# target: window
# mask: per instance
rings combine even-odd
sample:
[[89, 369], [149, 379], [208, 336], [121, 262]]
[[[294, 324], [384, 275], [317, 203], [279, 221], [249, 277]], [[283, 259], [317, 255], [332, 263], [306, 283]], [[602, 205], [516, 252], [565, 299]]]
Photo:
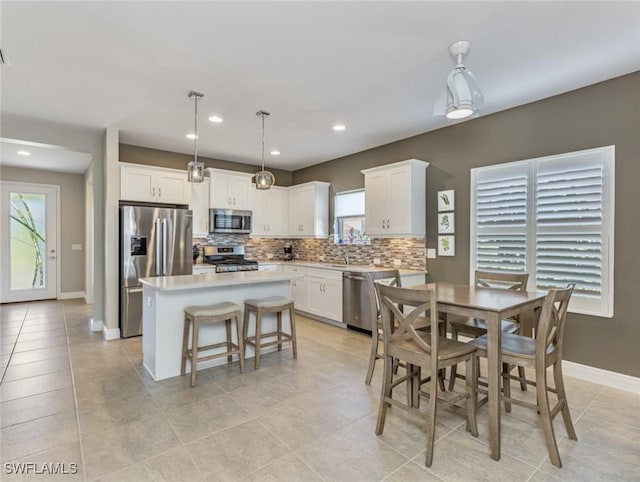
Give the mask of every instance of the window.
[[475, 169], [471, 170], [471, 274], [477, 269], [525, 272], [530, 273], [528, 289], [544, 291], [564, 287], [569, 283], [576, 283], [570, 311], [599, 316], [613, 317], [613, 239], [614, 217], [614, 146], [600, 148]]
[[335, 242], [342, 244], [369, 244], [369, 238], [364, 234], [365, 190], [357, 190], [345, 192], [335, 194]]

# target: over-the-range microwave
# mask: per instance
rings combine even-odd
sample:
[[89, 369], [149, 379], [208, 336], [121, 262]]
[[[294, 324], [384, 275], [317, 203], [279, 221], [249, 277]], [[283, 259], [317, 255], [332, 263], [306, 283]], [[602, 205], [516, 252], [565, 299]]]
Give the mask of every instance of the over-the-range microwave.
[[247, 234], [251, 233], [251, 223], [252, 211], [246, 210], [237, 210], [209, 208], [209, 234], [219, 233], [234, 234]]

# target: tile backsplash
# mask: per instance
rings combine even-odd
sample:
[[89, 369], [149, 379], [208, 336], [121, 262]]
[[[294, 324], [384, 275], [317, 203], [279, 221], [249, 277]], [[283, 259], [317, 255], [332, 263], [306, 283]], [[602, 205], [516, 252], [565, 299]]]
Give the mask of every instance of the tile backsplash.
[[372, 239], [370, 245], [345, 245], [335, 244], [331, 239], [288, 239], [254, 238], [238, 235], [219, 235], [208, 239], [194, 239], [194, 243], [201, 244], [245, 244], [245, 258], [264, 262], [270, 259], [277, 260], [283, 260], [284, 254], [283, 247], [291, 244], [298, 260], [333, 263], [342, 263], [348, 254], [350, 264], [370, 265], [374, 263], [374, 259], [379, 259], [381, 267], [394, 267], [394, 260], [400, 260], [400, 268], [426, 270], [426, 247], [425, 238], [380, 238]]

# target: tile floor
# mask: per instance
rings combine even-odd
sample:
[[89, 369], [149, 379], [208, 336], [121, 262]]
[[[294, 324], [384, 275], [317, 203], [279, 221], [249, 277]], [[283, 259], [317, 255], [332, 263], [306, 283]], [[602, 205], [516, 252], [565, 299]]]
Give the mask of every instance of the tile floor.
[[[154, 382], [143, 369], [140, 338], [107, 342], [87, 329], [90, 307], [77, 301], [4, 304], [0, 309], [0, 358], [2, 370], [0, 393], [2, 480], [36, 480], [165, 481], [236, 480], [259, 481], [279, 480], [302, 481], [459, 481], [640, 480], [640, 396], [607, 388], [567, 377], [568, 395], [579, 442], [568, 440], [559, 416], [555, 426], [564, 468], [558, 469], [550, 465], [536, 413], [517, 406], [502, 418], [503, 456], [498, 463], [489, 458], [486, 409], [480, 409], [478, 440], [465, 433], [463, 418], [445, 410], [438, 414], [434, 463], [430, 469], [424, 468], [424, 431], [420, 419], [396, 409], [389, 412], [384, 434], [378, 437], [374, 433], [381, 369], [377, 369], [372, 387], [363, 385], [369, 346], [368, 337], [298, 317], [299, 360], [293, 361], [289, 350], [264, 356], [262, 368], [239, 375], [237, 365], [219, 367], [199, 372], [197, 388], [188, 388], [188, 377]], [[34, 463], [41, 472], [57, 463], [69, 473], [77, 463], [77, 474], [17, 476], [9, 473], [19, 462]]]

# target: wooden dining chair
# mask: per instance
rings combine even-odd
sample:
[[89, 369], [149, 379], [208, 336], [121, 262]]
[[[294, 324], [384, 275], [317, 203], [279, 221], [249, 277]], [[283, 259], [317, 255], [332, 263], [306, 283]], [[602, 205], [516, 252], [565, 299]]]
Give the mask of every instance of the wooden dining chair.
[[[503, 365], [503, 398], [506, 412], [510, 412], [512, 403], [534, 409], [539, 413], [551, 461], [556, 467], [562, 467], [552, 423], [557, 413], [562, 413], [566, 430], [570, 439], [577, 440], [569, 409], [564, 386], [562, 370], [563, 346], [563, 337], [567, 308], [575, 285], [571, 284], [568, 288], [549, 291], [542, 308], [534, 339], [516, 334], [506, 334], [502, 336], [501, 351], [501, 361]], [[536, 386], [537, 404], [511, 398], [510, 383], [512, 379]], [[535, 368], [535, 381], [509, 375], [511, 365]], [[470, 343], [478, 348], [477, 356], [487, 356], [488, 335], [483, 335]], [[553, 365], [554, 388], [549, 386], [547, 380], [547, 369]], [[558, 400], [554, 407], [550, 408], [548, 392], [555, 393]]]
[[[376, 361], [382, 358], [380, 347], [382, 340], [382, 325], [379, 299], [375, 287], [375, 283], [380, 283], [390, 286], [401, 287], [401, 277], [398, 269], [388, 270], [374, 271], [366, 273], [365, 284], [369, 302], [368, 309], [363, 315], [371, 317], [371, 329], [372, 337], [369, 361], [365, 381], [365, 385], [370, 385], [373, 375]], [[427, 333], [430, 329], [430, 320], [422, 316], [416, 323], [416, 328]], [[444, 374], [440, 378], [441, 387], [444, 391]], [[438, 321], [443, 330], [445, 327], [443, 319]], [[395, 369], [397, 373], [398, 364], [395, 364]]]
[[[498, 272], [475, 270], [475, 285], [479, 287], [507, 289], [518, 291], [526, 291], [528, 277], [528, 273]], [[452, 339], [457, 340], [459, 335], [474, 338], [487, 334], [487, 325], [486, 320], [474, 318], [459, 318], [457, 319], [449, 319], [449, 326]], [[502, 333], [517, 333], [522, 334], [520, 325], [517, 319], [501, 320], [501, 327]], [[457, 378], [464, 378], [457, 374], [457, 368], [454, 364], [451, 369], [451, 374], [449, 382], [449, 390], [453, 391], [455, 384]], [[519, 368], [519, 375], [524, 378], [524, 369]], [[526, 391], [526, 384], [522, 383], [520, 388]]]
[[[441, 405], [452, 407], [461, 400], [466, 400], [467, 428], [474, 436], [478, 435], [476, 419], [476, 371], [475, 346], [448, 339], [441, 334], [439, 330], [430, 330], [429, 334], [416, 328], [415, 324], [425, 318], [433, 324], [438, 319], [438, 314], [435, 290], [394, 287], [376, 283], [375, 288], [378, 294], [382, 319], [382, 326], [384, 373], [376, 430], [377, 436], [383, 433], [387, 409], [393, 405], [426, 417], [427, 427], [426, 457], [425, 464], [431, 466], [433, 457], [436, 411], [439, 401]], [[436, 381], [440, 370], [463, 361], [466, 361], [466, 373], [467, 391], [446, 400], [439, 400], [438, 393], [439, 385]], [[409, 396], [405, 404], [393, 398], [393, 388], [406, 382]], [[407, 374], [401, 377], [395, 377], [393, 366], [396, 360], [403, 361], [407, 367]], [[428, 409], [426, 413], [418, 409], [421, 395], [428, 399]], [[423, 391], [421, 387], [427, 382], [429, 387], [427, 391]], [[424, 372], [430, 374], [422, 380]]]

